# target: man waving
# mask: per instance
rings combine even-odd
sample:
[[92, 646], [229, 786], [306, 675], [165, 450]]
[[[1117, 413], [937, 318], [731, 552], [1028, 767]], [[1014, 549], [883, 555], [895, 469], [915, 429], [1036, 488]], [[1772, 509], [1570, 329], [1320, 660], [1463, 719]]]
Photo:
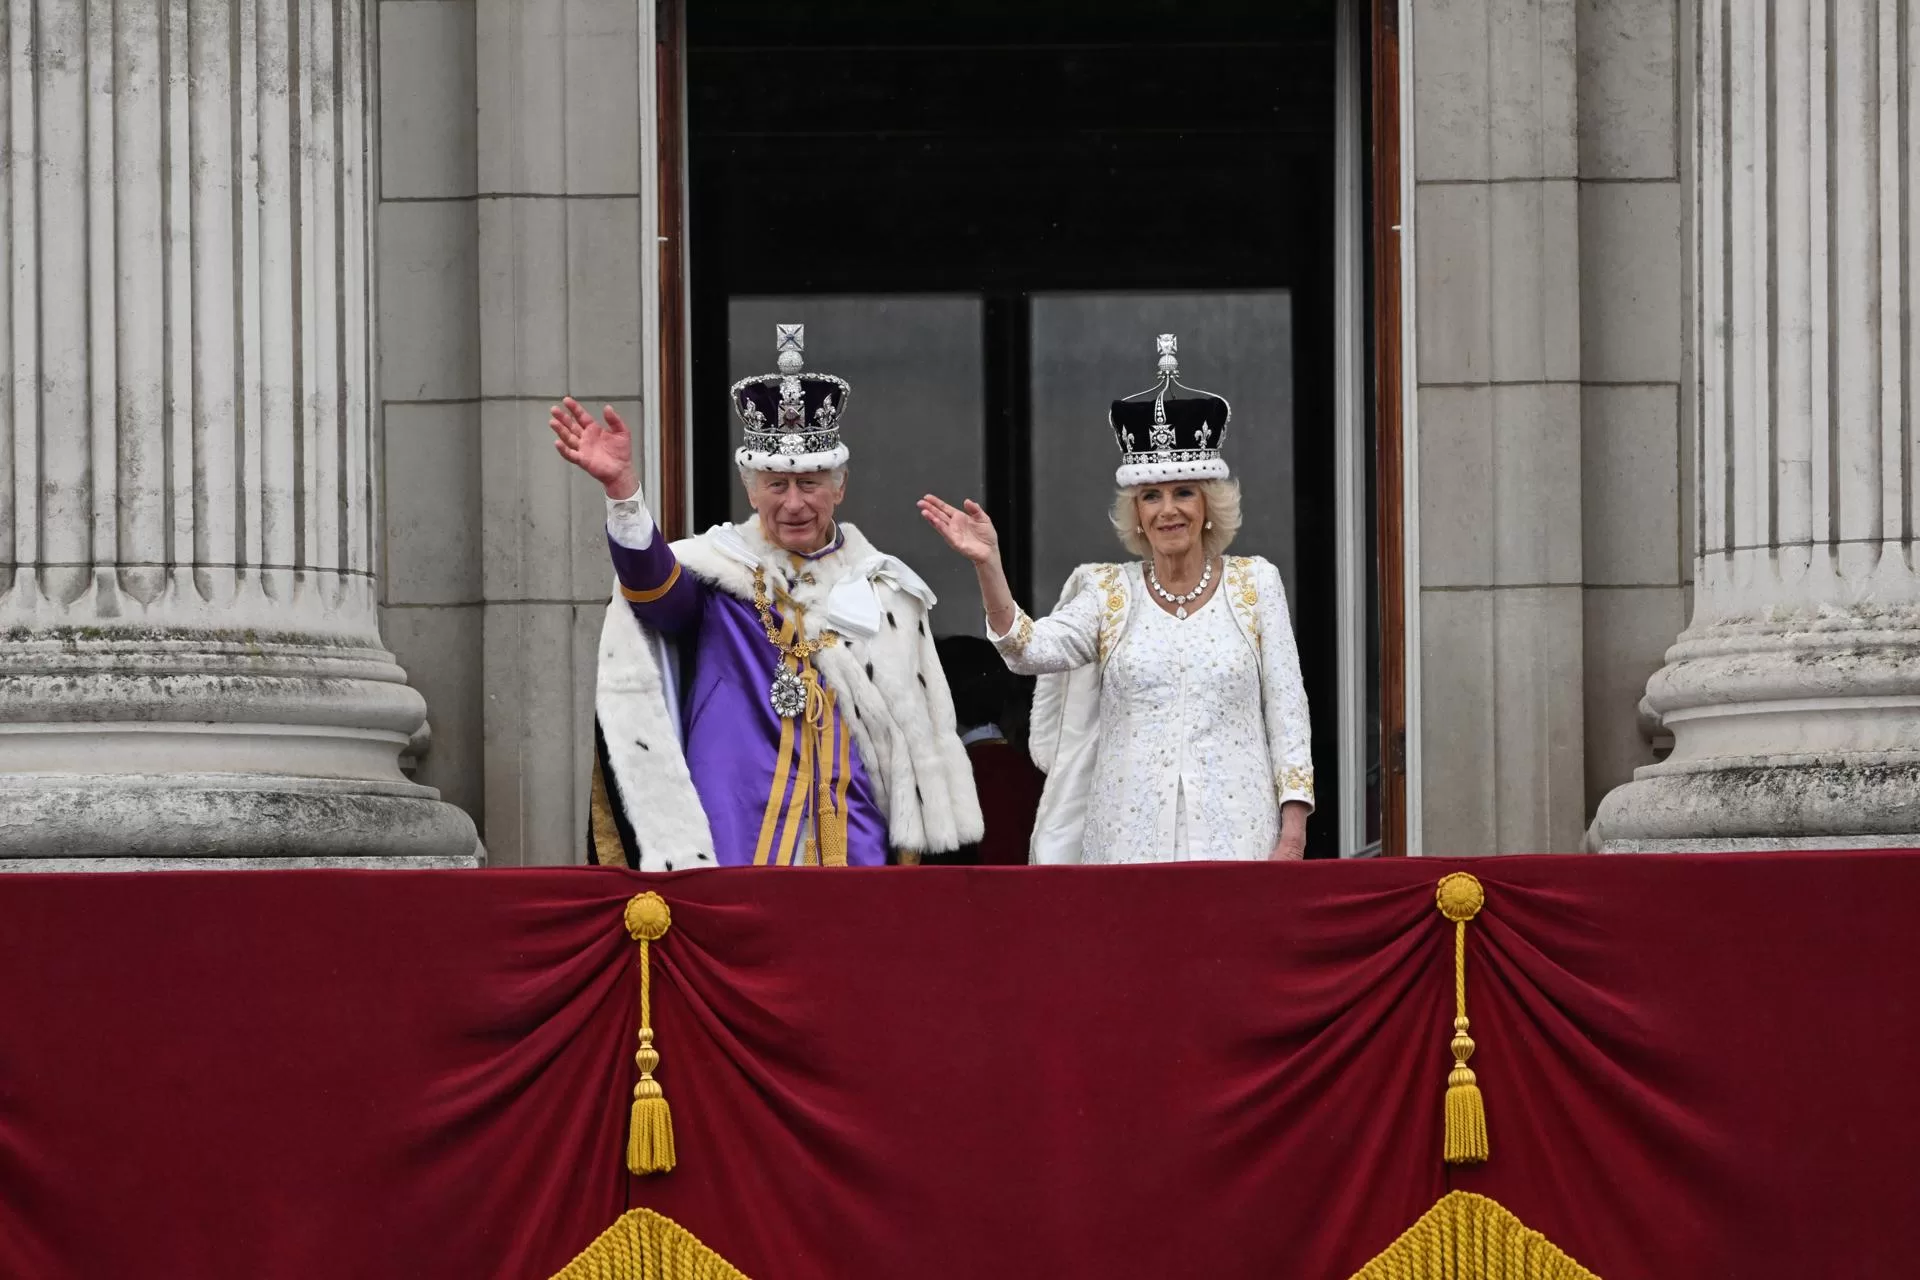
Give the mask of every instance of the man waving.
[[735, 458], [756, 518], [666, 545], [643, 502], [630, 431], [609, 406], [600, 421], [571, 399], [551, 410], [558, 453], [602, 483], [608, 499], [607, 538], [619, 583], [602, 634], [595, 713], [608, 812], [622, 850], [596, 820], [596, 858], [652, 871], [711, 865], [877, 865], [956, 849], [981, 838], [981, 812], [927, 617], [935, 598], [920, 577], [835, 516], [846, 494], [848, 450], [839, 433], [850, 389], [839, 377], [803, 371], [803, 326], [777, 329], [778, 371], [735, 383], [730, 395], [746, 434]]

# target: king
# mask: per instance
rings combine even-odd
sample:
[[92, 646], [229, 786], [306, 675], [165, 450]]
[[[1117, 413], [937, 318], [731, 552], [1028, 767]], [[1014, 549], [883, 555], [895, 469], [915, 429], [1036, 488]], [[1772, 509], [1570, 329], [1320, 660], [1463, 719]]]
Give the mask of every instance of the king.
[[840, 432], [851, 388], [840, 378], [804, 370], [802, 325], [779, 325], [776, 336], [778, 370], [734, 384], [730, 396], [745, 433], [735, 459], [755, 517], [667, 545], [643, 502], [630, 430], [609, 406], [598, 419], [570, 397], [550, 411], [559, 454], [601, 483], [608, 499], [607, 536], [618, 583], [603, 626], [596, 691], [595, 859], [651, 871], [714, 865], [883, 865], [951, 851], [981, 839], [984, 823], [929, 623], [934, 596], [920, 576], [835, 517], [846, 494], [848, 451]]

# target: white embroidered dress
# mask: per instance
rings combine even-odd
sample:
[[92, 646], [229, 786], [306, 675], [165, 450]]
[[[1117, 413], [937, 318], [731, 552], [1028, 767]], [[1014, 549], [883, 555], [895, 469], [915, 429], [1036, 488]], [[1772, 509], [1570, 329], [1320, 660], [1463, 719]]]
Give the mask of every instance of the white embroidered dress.
[[[1149, 598], [1139, 566], [1082, 566], [1053, 615], [1035, 622], [1019, 614], [1005, 636], [990, 636], [1013, 671], [1046, 676], [1036, 700], [1034, 754], [1049, 778], [1035, 830], [1033, 860], [1108, 863], [1264, 859], [1278, 842], [1280, 805], [1293, 799], [1312, 804], [1312, 771], [1307, 707], [1279, 574], [1267, 561], [1235, 557], [1225, 561], [1220, 588], [1185, 620], [1173, 617]], [[1089, 725], [1061, 730], [1076, 701]], [[1076, 696], [1062, 680], [1068, 672], [1080, 690]]]

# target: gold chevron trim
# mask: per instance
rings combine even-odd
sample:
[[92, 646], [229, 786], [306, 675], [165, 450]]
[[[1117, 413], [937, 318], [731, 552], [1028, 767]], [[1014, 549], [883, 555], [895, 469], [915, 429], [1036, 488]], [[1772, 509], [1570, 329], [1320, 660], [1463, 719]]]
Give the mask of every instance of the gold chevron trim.
[[1359, 1271], [1352, 1280], [1599, 1280], [1595, 1276], [1495, 1201], [1471, 1192], [1449, 1192], [1388, 1248]]

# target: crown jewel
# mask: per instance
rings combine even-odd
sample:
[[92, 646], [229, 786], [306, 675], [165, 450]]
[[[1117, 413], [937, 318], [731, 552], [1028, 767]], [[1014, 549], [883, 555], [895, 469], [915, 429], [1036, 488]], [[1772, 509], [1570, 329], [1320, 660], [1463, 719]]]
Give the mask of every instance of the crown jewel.
[[[1123, 456], [1115, 480], [1123, 487], [1186, 480], [1227, 478], [1230, 473], [1219, 449], [1232, 413], [1226, 399], [1179, 384], [1178, 341], [1173, 333], [1156, 336], [1158, 381], [1154, 387], [1112, 403], [1108, 420]], [[1175, 396], [1176, 389], [1188, 394]]]
[[744, 428], [744, 440], [735, 457], [741, 466], [756, 470], [801, 473], [830, 470], [845, 464], [850, 454], [840, 438], [840, 424], [850, 392], [849, 384], [834, 375], [805, 372], [804, 356], [805, 334], [803, 324], [780, 324], [776, 326], [776, 372], [742, 379], [730, 388], [734, 409]]

